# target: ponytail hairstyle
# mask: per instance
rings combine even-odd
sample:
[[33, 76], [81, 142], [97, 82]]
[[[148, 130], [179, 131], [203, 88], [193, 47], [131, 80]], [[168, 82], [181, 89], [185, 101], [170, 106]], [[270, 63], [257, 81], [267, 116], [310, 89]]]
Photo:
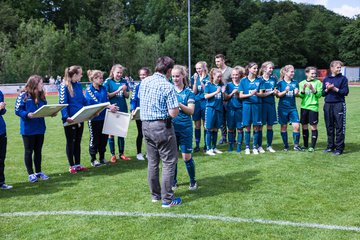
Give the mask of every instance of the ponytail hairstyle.
[[26, 102], [29, 94], [36, 104], [37, 104], [41, 101], [39, 100], [46, 100], [45, 93], [43, 89], [39, 90], [37, 86], [43, 82], [43, 78], [41, 76], [37, 75], [33, 75], [31, 76], [30, 76], [26, 84], [21, 92], [25, 92], [27, 93], [24, 98], [24, 102]]
[[150, 69], [151, 68], [145, 67], [143, 67], [139, 69], [138, 73], [140, 74], [140, 71], [145, 71], [148, 77], [149, 76], [152, 74], [152, 73]]
[[188, 74], [187, 67], [186, 67], [182, 65], [174, 65], [173, 70], [177, 70], [179, 71], [183, 78], [183, 83], [186, 88], [189, 85], [187, 80], [188, 78]]
[[101, 76], [101, 77], [103, 76], [103, 72], [99, 70], [88, 70], [87, 73], [88, 77], [91, 83], [92, 82], [93, 82], [94, 79]]
[[110, 71], [109, 77], [114, 80], [115, 80], [114, 77], [114, 71], [118, 68], [122, 70], [126, 69], [120, 64], [116, 64], [114, 65], [113, 65]]
[[250, 62], [250, 64], [249, 62], [247, 66], [246, 64], [245, 71], [245, 76], [248, 76], [249, 74], [249, 69], [256, 65], [259, 65], [255, 62]]
[[197, 65], [201, 65], [201, 67], [203, 70], [206, 76], [207, 74], [208, 76], [208, 72], [207, 63], [204, 61], [200, 61], [198, 62], [197, 62], [195, 66]]
[[[222, 74], [222, 71], [220, 69], [216, 68], [212, 68], [210, 71], [210, 81], [213, 85], [214, 83], [214, 76], [217, 72], [218, 73]], [[221, 79], [219, 83], [219, 84], [223, 84], [223, 80]]]
[[239, 73], [240, 77], [241, 80], [244, 76], [245, 78], [245, 68], [241, 66], [236, 66], [232, 69], [236, 69]]
[[259, 72], [259, 76], [262, 76], [263, 75], [266, 68], [270, 65], [272, 65], [272, 67], [274, 67], [274, 63], [270, 61], [267, 61], [262, 64]]
[[293, 65], [287, 65], [283, 67], [282, 67], [280, 71], [280, 78], [281, 80], [284, 79], [285, 75], [285, 73], [289, 71], [291, 68], [294, 69]]
[[74, 95], [73, 88], [71, 83], [72, 79], [72, 77], [76, 74], [78, 74], [80, 70], [82, 70], [81, 66], [75, 65], [68, 67], [65, 69], [64, 78], [64, 82], [65, 86], [67, 86], [69, 92], [72, 98]]
[[305, 73], [309, 73], [312, 69], [313, 70], [317, 71], [317, 68], [313, 66], [309, 66], [305, 68]]

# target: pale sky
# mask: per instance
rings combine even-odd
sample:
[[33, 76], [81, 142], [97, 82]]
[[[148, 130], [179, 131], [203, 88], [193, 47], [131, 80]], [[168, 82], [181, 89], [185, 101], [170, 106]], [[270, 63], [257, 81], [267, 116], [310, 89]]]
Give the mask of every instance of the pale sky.
[[306, 3], [311, 4], [322, 5], [331, 10], [341, 15], [346, 16], [352, 18], [359, 14], [360, 14], [360, 0], [292, 0], [293, 2], [300, 3]]

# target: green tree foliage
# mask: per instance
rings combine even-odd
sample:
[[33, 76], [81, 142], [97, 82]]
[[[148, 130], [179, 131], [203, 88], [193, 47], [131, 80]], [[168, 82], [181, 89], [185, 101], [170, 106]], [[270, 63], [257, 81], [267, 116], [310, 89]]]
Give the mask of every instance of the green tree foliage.
[[341, 35], [338, 39], [337, 43], [339, 47], [340, 55], [340, 59], [342, 59], [345, 63], [350, 64], [352, 64], [356, 66], [360, 66], [360, 15], [358, 15], [356, 19], [351, 23], [345, 27]]

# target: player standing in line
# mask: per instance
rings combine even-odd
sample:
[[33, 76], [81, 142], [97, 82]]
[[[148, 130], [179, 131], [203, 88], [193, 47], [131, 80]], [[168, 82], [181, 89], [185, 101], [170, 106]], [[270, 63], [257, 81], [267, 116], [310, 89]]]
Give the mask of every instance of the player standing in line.
[[[35, 111], [47, 103], [43, 87], [43, 79], [37, 75], [31, 75], [26, 84], [20, 93], [16, 100], [15, 107], [15, 114], [20, 117], [20, 134], [22, 135], [24, 147], [24, 161], [29, 176], [28, 177], [29, 181], [33, 183], [38, 181], [39, 178], [43, 180], [47, 180], [50, 178], [41, 171], [42, 157], [42, 148], [44, 140], [44, 136], [46, 128], [44, 117], [36, 118], [33, 117]], [[35, 174], [33, 168], [33, 163], [35, 167]]]
[[[139, 71], [139, 75], [140, 81], [139, 83], [135, 85], [134, 90], [132, 96], [130, 100], [130, 110], [132, 114], [133, 115], [134, 115], [136, 108], [141, 106], [140, 105], [139, 90], [141, 83], [141, 81], [150, 75], [151, 75], [151, 73], [150, 69], [146, 67], [142, 67]], [[145, 160], [145, 159], [141, 151], [142, 147], [143, 138], [142, 127], [142, 121], [138, 118], [136, 121], [137, 130], [138, 132], [136, 140], [137, 156], [137, 160]]]
[[[318, 132], [317, 127], [319, 116], [319, 99], [322, 95], [322, 83], [316, 77], [317, 72], [317, 68], [313, 67], [305, 67], [305, 72], [307, 79], [300, 82], [299, 85], [300, 93], [299, 91], [299, 96], [301, 99], [301, 107], [300, 120], [302, 128], [304, 147], [308, 149], [309, 152], [314, 152], [318, 136]], [[308, 145], [309, 139], [309, 133], [308, 124], [310, 124], [312, 134], [311, 141], [311, 146], [310, 149]]]
[[[89, 133], [90, 133], [89, 146], [89, 153], [91, 157], [91, 164], [93, 167], [97, 167], [108, 162], [105, 159], [105, 154], [108, 135], [102, 133], [104, 122], [106, 110], [103, 110], [99, 115], [88, 121]], [[87, 101], [87, 105], [90, 105], [102, 103], [109, 102], [106, 87], [102, 86], [103, 80], [103, 72], [98, 70], [88, 70], [87, 73], [89, 79], [91, 83], [87, 88], [85, 93], [85, 97]], [[118, 107], [114, 105], [109, 105], [108, 107], [112, 112], [116, 112], [118, 109]], [[99, 154], [99, 161], [95, 159], [98, 152]]]
[[237, 152], [241, 152], [241, 147], [243, 139], [242, 113], [242, 101], [239, 96], [239, 91], [240, 79], [243, 78], [245, 72], [244, 69], [233, 68], [232, 73], [232, 82], [227, 84], [225, 92], [225, 100], [228, 100], [227, 107], [227, 117], [228, 135], [229, 147], [228, 151], [232, 153], [235, 140], [235, 128], [238, 132], [237, 145]]
[[210, 81], [206, 83], [204, 90], [204, 96], [207, 101], [206, 105], [205, 118], [205, 127], [207, 131], [205, 139], [207, 149], [206, 154], [211, 156], [222, 153], [221, 151], [216, 148], [218, 130], [223, 124], [223, 94], [225, 91], [225, 87], [222, 81], [222, 74], [220, 69], [213, 68], [210, 72]]
[[[186, 87], [187, 69], [183, 66], [175, 65], [172, 70], [172, 78], [177, 96], [179, 104], [179, 114], [172, 120], [177, 140], [177, 144], [180, 148], [182, 155], [190, 180], [189, 190], [194, 190], [198, 188], [197, 183], [195, 177], [195, 162], [192, 157], [192, 145], [193, 129], [191, 116], [194, 112], [195, 104], [195, 97], [191, 90]], [[173, 185], [172, 186], [172, 190], [176, 190], [177, 186], [177, 165], [176, 165]]]
[[[81, 67], [76, 65], [65, 68], [64, 83], [60, 85], [59, 92], [59, 104], [68, 104], [68, 106], [61, 110], [63, 124], [66, 122], [71, 123], [74, 121], [70, 118], [83, 107], [87, 105], [87, 102], [83, 94], [82, 87], [79, 82], [81, 79], [83, 71]], [[81, 160], [81, 141], [84, 127], [84, 123], [80, 123], [72, 125], [66, 126], [64, 128], [66, 139], [66, 152], [69, 164], [70, 165], [69, 170], [70, 173], [76, 173], [79, 171], [87, 171], [88, 169], [80, 164]]]
[[5, 184], [5, 177], [4, 173], [5, 163], [6, 154], [7, 142], [6, 125], [2, 115], [6, 114], [6, 104], [4, 100], [4, 96], [1, 90], [0, 91], [0, 189], [8, 190], [13, 188], [12, 186]]
[[[274, 64], [270, 61], [267, 61], [262, 64], [259, 74], [261, 76], [262, 80], [260, 84], [260, 89], [261, 93], [259, 95], [262, 99], [262, 123], [261, 129], [263, 125], [267, 124], [267, 132], [266, 136], [267, 140], [267, 145], [266, 150], [273, 153], [276, 151], [272, 148], [273, 132], [273, 125], [277, 123], [277, 119], [275, 103], [275, 96], [277, 92], [276, 86], [277, 82], [276, 78], [272, 74], [274, 68]], [[261, 154], [265, 152], [262, 146], [262, 128], [260, 132], [259, 141], [259, 147], [258, 149]]]
[[287, 126], [288, 123], [291, 123], [293, 128], [294, 151], [302, 151], [302, 149], [299, 145], [300, 133], [300, 128], [298, 112], [296, 106], [296, 95], [298, 95], [299, 89], [299, 84], [295, 81], [293, 79], [295, 72], [295, 68], [291, 65], [286, 65], [281, 69], [280, 74], [280, 80], [277, 85], [278, 92], [277, 97], [279, 98], [278, 109], [278, 120], [281, 125], [281, 135], [284, 145], [284, 151], [288, 151], [289, 147], [288, 141]]
[[[222, 73], [222, 81], [224, 86], [226, 87], [227, 83], [230, 82], [231, 82], [231, 78], [232, 68], [226, 65], [225, 62], [225, 56], [222, 54], [217, 54], [215, 57], [215, 63], [218, 69], [220, 69]], [[220, 141], [219, 140], [219, 144], [226, 144], [227, 142], [226, 137], [227, 139], [227, 135], [226, 116], [226, 112], [227, 108], [226, 107], [227, 103], [228, 102], [224, 101], [223, 106], [223, 125], [221, 129], [222, 135], [222, 137]]]
[[[209, 81], [209, 77], [208, 72], [207, 63], [203, 61], [199, 61], [195, 66], [196, 72], [191, 78], [191, 82], [192, 90], [195, 95], [195, 106], [194, 113], [192, 116], [192, 118], [195, 123], [195, 128], [194, 132], [195, 136], [196, 146], [194, 149], [194, 152], [199, 152], [200, 148], [199, 146], [201, 138], [201, 119], [204, 125], [205, 115], [206, 101], [204, 97], [204, 88], [205, 84]], [[206, 135], [206, 130], [204, 127], [204, 140]], [[206, 150], [206, 145], [204, 145], [204, 150]]]
[[[124, 68], [121, 64], [117, 64], [112, 66], [109, 76], [105, 81], [104, 85], [108, 91], [108, 95], [111, 104], [115, 104], [119, 107], [119, 111], [127, 113], [128, 111], [126, 100], [126, 98], [129, 98], [129, 89], [128, 82], [122, 77]], [[118, 137], [118, 146], [119, 154], [121, 159], [126, 161], [132, 159], [124, 155], [125, 145], [125, 139], [122, 137]], [[108, 141], [111, 154], [112, 155], [111, 160], [112, 163], [116, 163], [117, 160], [115, 152], [115, 143], [114, 136], [110, 135]]]
[[246, 129], [244, 134], [245, 140], [245, 154], [250, 154], [250, 137], [251, 125], [253, 125], [253, 154], [259, 154], [258, 148], [259, 140], [259, 133], [261, 129], [262, 121], [261, 117], [262, 107], [261, 103], [262, 99], [258, 96], [260, 89], [261, 78], [257, 78], [258, 66], [255, 62], [250, 62], [245, 69], [245, 73], [246, 77], [241, 80], [239, 88], [240, 94], [240, 98], [243, 99], [243, 125]]
[[[323, 153], [333, 152], [333, 156], [337, 156], [343, 153], [345, 146], [346, 113], [345, 96], [349, 95], [348, 79], [341, 74], [341, 68], [343, 64], [341, 61], [335, 60], [330, 63], [330, 68], [331, 74], [324, 79], [322, 87], [322, 95], [325, 96], [324, 112], [324, 116], [327, 132], [327, 148]], [[336, 142], [335, 139], [335, 134], [336, 136]]]

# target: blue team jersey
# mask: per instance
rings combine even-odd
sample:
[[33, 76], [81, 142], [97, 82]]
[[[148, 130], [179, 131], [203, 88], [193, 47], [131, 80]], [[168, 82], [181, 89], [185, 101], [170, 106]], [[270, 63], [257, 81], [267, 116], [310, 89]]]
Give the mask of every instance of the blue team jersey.
[[[5, 109], [1, 109], [0, 112], [0, 135], [5, 134], [6, 132], [6, 125], [4, 120], [2, 116], [3, 115], [6, 113], [6, 109], [4, 108]], [[2, 92], [0, 90], [0, 103], [3, 102], [4, 102], [4, 96]]]
[[136, 109], [138, 107], [140, 107], [140, 103], [139, 92], [141, 82], [140, 82], [138, 83], [134, 86], [134, 87], [132, 96], [130, 100], [130, 111], [132, 111]]
[[[269, 76], [271, 77], [267, 80], [265, 80], [262, 76], [261, 78], [262, 80], [260, 84], [260, 90], [264, 90], [265, 94], [266, 93], [273, 91], [276, 87], [277, 82], [276, 80], [273, 76]], [[274, 104], [275, 104], [275, 96], [272, 94], [266, 97], [262, 98], [263, 103]]]
[[[261, 78], [256, 77], [253, 81], [250, 81], [247, 76], [246, 78], [241, 79], [239, 89], [239, 91], [243, 92], [243, 94], [249, 94], [255, 92], [253, 91], [259, 92], [260, 88]], [[258, 104], [262, 102], [261, 98], [255, 95], [252, 96], [247, 98], [245, 98], [243, 99], [243, 103], [250, 104]]]
[[83, 94], [81, 84], [77, 82], [71, 82], [73, 90], [73, 95], [72, 97], [70, 93], [67, 86], [63, 84], [60, 86], [59, 91], [59, 103], [62, 104], [69, 104], [67, 107], [61, 110], [62, 118], [63, 122], [65, 122], [68, 117], [71, 117], [76, 113], [83, 107], [87, 105], [87, 102]]
[[[195, 94], [195, 99], [196, 103], [198, 101], [204, 100], [204, 87], [207, 82], [209, 82], [209, 75], [207, 75], [202, 79], [200, 79], [200, 76], [198, 76], [197, 81], [197, 94]], [[195, 85], [194, 84], [194, 76], [192, 76], [191, 79], [191, 86]]]
[[[120, 87], [124, 85], [128, 86], [126, 92], [129, 92], [129, 86], [127, 81], [123, 78], [122, 77], [119, 81], [115, 81], [114, 79], [109, 78], [107, 79], [106, 79], [103, 85], [107, 90], [108, 93], [111, 93], [115, 91]], [[110, 103], [112, 104], [116, 104], [119, 108], [120, 112], [128, 112], [128, 108], [127, 106], [126, 99], [124, 96], [123, 90], [120, 91], [120, 92], [115, 95], [115, 96], [110, 98]]]
[[[100, 85], [99, 88], [99, 89], [94, 88], [94, 87], [92, 84], [88, 86], [85, 92], [85, 97], [87, 101], [87, 105], [92, 105], [102, 103], [109, 102], [108, 94], [106, 89], [105, 87]], [[91, 120], [92, 121], [97, 121], [104, 120], [105, 118], [106, 109], [104, 109], [99, 115]]]
[[278, 91], [281, 92], [285, 91], [285, 90], [288, 85], [290, 89], [289, 90], [283, 97], [279, 98], [279, 102], [278, 106], [279, 108], [288, 109], [296, 109], [296, 101], [295, 97], [294, 90], [299, 88], [299, 84], [296, 81], [292, 80], [288, 83], [284, 80], [282, 80], [278, 82], [277, 87]]
[[[214, 108], [219, 111], [222, 111], [223, 109], [223, 95], [221, 91], [218, 93], [213, 97], [206, 99], [207, 100], [206, 105], [206, 107], [210, 107]], [[222, 87], [221, 83], [220, 85], [214, 84], [210, 82], [207, 82], [204, 88], [204, 94], [210, 94], [216, 92], [218, 87]]]
[[[45, 125], [45, 121], [43, 117], [37, 118], [31, 118], [33, 119], [28, 118], [28, 113], [33, 113], [41, 107], [47, 104], [48, 103], [44, 100], [40, 100], [37, 104], [35, 102], [27, 92], [23, 92], [17, 97], [15, 105], [15, 114], [20, 117], [20, 134], [23, 135], [31, 135], [44, 134], [45, 132], [46, 127]], [[26, 96], [26, 100], [24, 102], [24, 100]]]
[[[180, 131], [184, 130], [188, 128], [192, 128], [192, 122], [191, 115], [188, 115], [181, 110], [180, 109], [178, 116], [176, 117], [172, 120], [174, 124], [175, 131]], [[190, 104], [194, 104], [195, 102], [195, 97], [191, 90], [187, 88], [184, 88], [181, 92], [177, 92], [175, 89], [178, 102], [186, 106]]]
[[[235, 94], [228, 100], [227, 107], [229, 109], [242, 109], [242, 101], [239, 96], [239, 92]], [[239, 91], [239, 85], [236, 85], [232, 82], [231, 82], [227, 84], [226, 89], [225, 91], [228, 95], [232, 93], [233, 90], [238, 89]]]

